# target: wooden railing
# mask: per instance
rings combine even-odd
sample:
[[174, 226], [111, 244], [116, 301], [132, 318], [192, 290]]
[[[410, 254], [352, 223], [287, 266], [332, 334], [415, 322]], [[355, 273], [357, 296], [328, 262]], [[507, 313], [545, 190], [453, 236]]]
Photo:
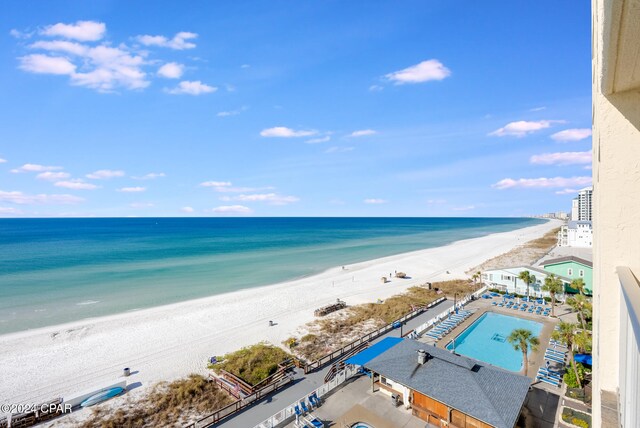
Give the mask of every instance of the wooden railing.
[[332, 352], [306, 365], [304, 368], [306, 374], [323, 367], [336, 359], [342, 357], [346, 354], [364, 343], [367, 343], [387, 333], [395, 328], [394, 325], [401, 324], [419, 315], [434, 306], [447, 299], [443, 297], [427, 305], [419, 308], [392, 322], [353, 341], [346, 345], [342, 348]]
[[[185, 427], [186, 428], [196, 428], [207, 427], [220, 421], [242, 410], [256, 401], [281, 388], [291, 382], [293, 378], [286, 375], [286, 371], [294, 366], [304, 369], [305, 374], [312, 372], [341, 357], [345, 358], [358, 351], [371, 341], [394, 329], [394, 325], [402, 324], [447, 299], [442, 297], [427, 305], [416, 309], [396, 320], [351, 342], [340, 349], [332, 352], [310, 363], [306, 364], [302, 361], [295, 359], [285, 362], [283, 367], [281, 368], [269, 378], [265, 379], [255, 386], [250, 385], [241, 379], [221, 369], [222, 376], [232, 383], [237, 383], [242, 391], [250, 391], [246, 396], [215, 412]], [[228, 391], [227, 384], [224, 389]]]

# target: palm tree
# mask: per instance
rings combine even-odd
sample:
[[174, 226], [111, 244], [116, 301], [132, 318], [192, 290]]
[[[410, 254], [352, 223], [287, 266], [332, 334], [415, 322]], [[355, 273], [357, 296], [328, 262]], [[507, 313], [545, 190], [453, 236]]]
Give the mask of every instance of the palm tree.
[[555, 317], [555, 298], [557, 293], [562, 293], [564, 289], [563, 282], [557, 277], [553, 274], [546, 277], [543, 285], [542, 290], [550, 293], [552, 300], [552, 317]]
[[577, 312], [582, 328], [586, 330], [586, 323], [585, 319], [587, 314], [591, 312], [592, 308], [591, 303], [584, 295], [580, 294], [568, 299], [567, 298], [567, 303], [571, 308]]
[[578, 371], [574, 359], [574, 352], [573, 348], [576, 340], [577, 332], [577, 324], [570, 323], [561, 321], [557, 326], [559, 328], [552, 333], [552, 339], [565, 344], [568, 349], [569, 355], [569, 363], [573, 368], [579, 388], [583, 387], [582, 386]]
[[578, 290], [581, 295], [585, 295], [584, 290], [585, 284], [582, 278], [575, 278], [577, 279], [573, 279], [570, 285], [573, 288]]
[[527, 270], [523, 270], [525, 271], [520, 272], [518, 278], [525, 282], [527, 286], [527, 299], [529, 299], [529, 294], [530, 296], [529, 290], [529, 286], [532, 281], [532, 277], [531, 273]]
[[481, 278], [481, 272], [479, 271], [475, 273], [471, 277], [473, 281], [477, 286], [478, 284], [478, 282]]
[[590, 332], [583, 330], [575, 333], [573, 343], [576, 349], [580, 353], [591, 353], [592, 345], [592, 340]]
[[507, 338], [508, 342], [513, 345], [514, 349], [522, 351], [523, 355], [523, 365], [524, 375], [527, 376], [528, 370], [528, 350], [530, 349], [534, 351], [537, 350], [539, 343], [538, 337], [534, 336], [530, 330], [524, 329], [514, 329]]

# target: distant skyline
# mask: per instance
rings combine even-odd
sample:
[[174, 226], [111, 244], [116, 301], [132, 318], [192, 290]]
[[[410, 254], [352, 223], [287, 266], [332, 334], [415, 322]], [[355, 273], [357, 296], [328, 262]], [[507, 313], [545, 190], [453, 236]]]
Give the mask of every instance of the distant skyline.
[[519, 216], [569, 210], [577, 190], [591, 185], [591, 63], [590, 4], [543, 1], [534, 3], [417, 1], [352, 3], [338, 2], [192, 2], [188, 4], [135, 3], [105, 0], [92, 2], [2, 2], [0, 8], [0, 217], [83, 216]]

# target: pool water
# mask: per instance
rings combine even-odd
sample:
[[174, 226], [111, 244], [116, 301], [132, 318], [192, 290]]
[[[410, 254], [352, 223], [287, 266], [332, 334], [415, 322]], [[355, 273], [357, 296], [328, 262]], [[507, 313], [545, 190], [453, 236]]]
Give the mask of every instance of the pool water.
[[542, 329], [542, 323], [511, 316], [503, 315], [491, 312], [486, 312], [445, 347], [450, 350], [454, 350], [458, 354], [464, 355], [516, 373], [522, 369], [522, 351], [516, 351], [506, 339], [514, 329], [524, 328], [529, 330], [538, 337]]

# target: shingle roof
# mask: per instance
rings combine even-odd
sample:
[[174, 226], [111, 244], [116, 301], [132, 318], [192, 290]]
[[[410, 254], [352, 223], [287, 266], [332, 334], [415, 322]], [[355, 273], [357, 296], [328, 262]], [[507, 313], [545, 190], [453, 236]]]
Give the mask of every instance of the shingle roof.
[[[367, 363], [365, 367], [403, 385], [430, 397], [477, 419], [499, 428], [513, 428], [519, 415], [531, 383], [529, 378], [490, 365], [412, 340], [405, 339], [395, 346]], [[421, 348], [431, 355], [423, 365], [419, 365], [417, 353]]]
[[544, 266], [548, 265], [561, 263], [567, 261], [571, 261], [582, 264], [589, 267], [592, 267], [592, 262], [575, 256], [565, 256], [560, 258], [545, 260], [540, 263]]

